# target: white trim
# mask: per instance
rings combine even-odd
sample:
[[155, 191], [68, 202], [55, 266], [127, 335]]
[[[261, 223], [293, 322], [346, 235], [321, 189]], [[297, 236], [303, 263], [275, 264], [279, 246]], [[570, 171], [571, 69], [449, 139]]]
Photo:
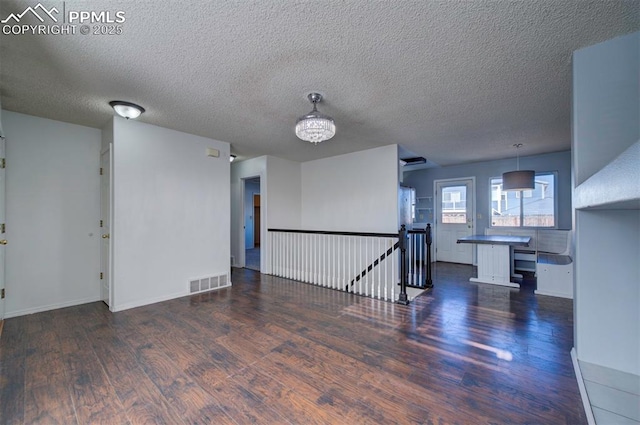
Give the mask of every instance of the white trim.
[[[497, 179], [502, 180], [502, 176], [497, 176], [489, 177], [488, 181], [489, 191], [489, 212], [488, 210], [489, 226], [486, 228], [507, 229], [513, 229], [556, 230], [560, 230], [559, 225], [559, 180], [558, 171], [535, 171], [535, 177], [546, 175], [553, 175], [554, 179], [554, 191], [553, 195], [554, 207], [554, 226], [549, 227], [541, 226], [494, 226], [492, 222], [492, 186], [492, 180]], [[522, 224], [524, 224], [524, 204], [522, 199], [519, 195], [519, 190], [516, 194], [516, 198], [520, 200], [520, 216]]]
[[101, 293], [98, 297], [94, 297], [83, 299], [70, 301], [31, 308], [10, 312], [5, 312], [5, 319], [26, 315], [48, 311], [57, 309], [70, 307], [99, 301], [102, 302]]
[[113, 312], [117, 312], [148, 305], [170, 300], [183, 297], [193, 295], [186, 291], [179, 292], [164, 296], [155, 298], [146, 298], [143, 300], [126, 303], [122, 305], [115, 306], [110, 310]]
[[536, 290], [538, 289], [534, 290], [534, 294], [539, 295], [549, 296], [558, 297], [569, 299], [573, 299], [573, 295], [561, 292], [546, 291]]
[[577, 352], [574, 346], [571, 350], [571, 356], [575, 374], [584, 408], [587, 419], [589, 425], [596, 425], [595, 419], [592, 411], [586, 388], [577, 357]]
[[[246, 268], [246, 225], [245, 218], [246, 214], [245, 207], [246, 185], [247, 181], [256, 178], [260, 179], [260, 192], [262, 192], [262, 178], [261, 174], [249, 176], [239, 178], [241, 182], [240, 199], [240, 211], [241, 217], [240, 224], [241, 222], [240, 235], [240, 250], [237, 260], [237, 267]], [[261, 200], [262, 202], [262, 195]]]

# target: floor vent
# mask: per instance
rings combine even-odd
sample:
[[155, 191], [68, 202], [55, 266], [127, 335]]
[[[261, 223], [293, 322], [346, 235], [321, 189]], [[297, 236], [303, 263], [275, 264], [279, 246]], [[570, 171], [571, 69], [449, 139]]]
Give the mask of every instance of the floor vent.
[[208, 291], [214, 290], [230, 286], [227, 274], [220, 275], [189, 280], [189, 290], [190, 294], [198, 293]]

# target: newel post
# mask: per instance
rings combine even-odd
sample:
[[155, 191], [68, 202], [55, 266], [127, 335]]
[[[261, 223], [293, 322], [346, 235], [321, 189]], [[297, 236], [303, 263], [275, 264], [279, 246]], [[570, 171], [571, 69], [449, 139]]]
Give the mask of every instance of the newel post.
[[400, 260], [400, 271], [401, 277], [400, 283], [401, 285], [399, 297], [397, 303], [405, 305], [409, 304], [406, 288], [407, 282], [407, 275], [406, 252], [406, 248], [407, 232], [406, 227], [403, 223], [399, 231], [399, 238]]
[[432, 271], [431, 256], [432, 234], [431, 224], [429, 222], [425, 230], [426, 258], [426, 274], [425, 287], [429, 288], [433, 286], [432, 279]]

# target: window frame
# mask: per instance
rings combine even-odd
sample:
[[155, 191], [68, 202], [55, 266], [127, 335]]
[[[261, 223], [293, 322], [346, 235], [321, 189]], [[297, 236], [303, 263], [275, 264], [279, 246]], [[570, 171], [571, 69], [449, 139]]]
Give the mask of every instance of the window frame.
[[[494, 176], [489, 178], [488, 188], [489, 194], [489, 200], [488, 204], [489, 208], [489, 227], [498, 229], [502, 228], [507, 229], [558, 229], [558, 171], [546, 171], [542, 172], [535, 172], [535, 177], [553, 175], [553, 208], [554, 226], [524, 226], [525, 219], [524, 208], [524, 200], [529, 197], [521, 196], [521, 191], [516, 192], [516, 199], [518, 199], [520, 203], [520, 226], [515, 226], [493, 225], [493, 211], [492, 207], [493, 201], [493, 179], [500, 179], [502, 182], [502, 176]], [[549, 194], [546, 190], [544, 194], [545, 199]]]

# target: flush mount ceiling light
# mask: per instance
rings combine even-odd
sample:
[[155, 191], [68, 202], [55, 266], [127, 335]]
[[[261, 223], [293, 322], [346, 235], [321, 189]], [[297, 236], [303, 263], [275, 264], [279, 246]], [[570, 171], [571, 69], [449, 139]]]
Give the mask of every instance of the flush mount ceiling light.
[[502, 178], [503, 183], [502, 188], [503, 191], [510, 191], [535, 190], [535, 171], [531, 170], [519, 170], [519, 148], [523, 146], [521, 143], [512, 145], [516, 148], [517, 154], [517, 170], [503, 173]]
[[124, 101], [110, 101], [109, 104], [115, 111], [119, 115], [127, 119], [134, 119], [138, 117], [146, 110], [142, 107], [133, 103]]
[[317, 110], [317, 105], [322, 99], [322, 95], [315, 93], [310, 93], [307, 98], [313, 103], [313, 110], [307, 114], [298, 119], [295, 128], [295, 133], [299, 139], [316, 144], [330, 139], [335, 136], [336, 129], [334, 121], [331, 117], [321, 113]]

